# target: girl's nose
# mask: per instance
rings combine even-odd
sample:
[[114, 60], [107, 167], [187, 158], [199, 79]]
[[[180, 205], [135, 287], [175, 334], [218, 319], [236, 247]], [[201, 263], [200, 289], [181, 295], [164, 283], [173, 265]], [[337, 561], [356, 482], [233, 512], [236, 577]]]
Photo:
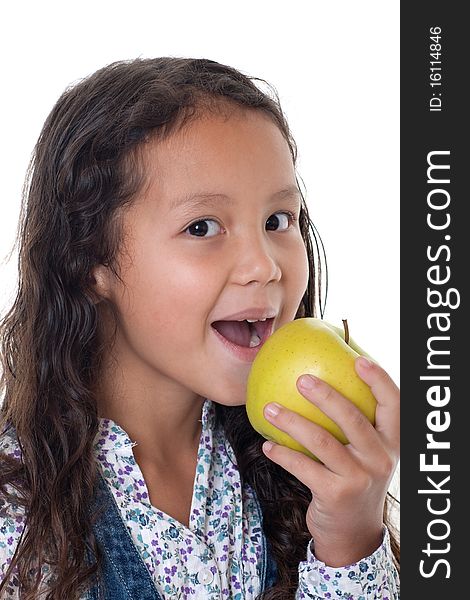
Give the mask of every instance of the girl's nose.
[[269, 241], [259, 236], [246, 236], [236, 248], [236, 253], [234, 257], [234, 278], [237, 283], [244, 285], [255, 282], [263, 286], [271, 282], [275, 282], [280, 280], [282, 273], [278, 258], [275, 253], [275, 248], [271, 245]]

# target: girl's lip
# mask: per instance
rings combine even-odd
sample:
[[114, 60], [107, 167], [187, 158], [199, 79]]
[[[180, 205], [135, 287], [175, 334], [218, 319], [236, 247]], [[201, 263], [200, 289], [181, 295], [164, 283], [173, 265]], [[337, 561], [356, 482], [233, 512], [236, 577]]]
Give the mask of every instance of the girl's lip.
[[216, 336], [231, 353], [244, 362], [251, 363], [254, 359], [264, 343], [273, 332], [274, 324], [274, 318], [266, 319], [269, 324], [264, 333], [258, 346], [251, 348], [238, 345], [230, 341], [219, 333], [215, 328], [211, 326], [211, 330]]

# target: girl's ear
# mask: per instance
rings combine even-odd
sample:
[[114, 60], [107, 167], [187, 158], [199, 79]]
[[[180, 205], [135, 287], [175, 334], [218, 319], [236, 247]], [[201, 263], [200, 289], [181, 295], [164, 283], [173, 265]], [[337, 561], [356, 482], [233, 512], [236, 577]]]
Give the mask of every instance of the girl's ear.
[[105, 299], [109, 299], [110, 295], [110, 274], [109, 270], [105, 265], [99, 264], [92, 269], [90, 276], [90, 289], [93, 293], [95, 305], [96, 304]]

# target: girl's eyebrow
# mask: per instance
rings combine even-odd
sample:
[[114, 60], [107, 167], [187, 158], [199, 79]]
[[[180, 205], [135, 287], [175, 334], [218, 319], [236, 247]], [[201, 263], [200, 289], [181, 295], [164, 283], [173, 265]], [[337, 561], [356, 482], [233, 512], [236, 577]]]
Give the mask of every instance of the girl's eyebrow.
[[[221, 201], [231, 205], [237, 204], [232, 197], [221, 193], [199, 192], [195, 192], [173, 200], [170, 204], [170, 209], [173, 210], [183, 205], [190, 204], [195, 207], [213, 205]], [[297, 196], [301, 197], [301, 193], [299, 189], [296, 185], [291, 185], [271, 195], [270, 200], [275, 201], [283, 200]]]

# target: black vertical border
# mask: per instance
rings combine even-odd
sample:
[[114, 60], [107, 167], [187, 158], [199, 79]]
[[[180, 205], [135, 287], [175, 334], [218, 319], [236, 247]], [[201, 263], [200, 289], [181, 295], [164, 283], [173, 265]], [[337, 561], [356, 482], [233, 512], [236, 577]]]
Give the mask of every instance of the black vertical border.
[[[425, 2], [401, 2], [400, 95], [401, 130], [400, 135], [401, 252], [401, 440], [401, 597], [435, 599], [469, 597], [470, 563], [467, 559], [470, 510], [470, 429], [466, 424], [470, 394], [466, 375], [470, 373], [470, 327], [466, 318], [470, 272], [470, 221], [466, 215], [470, 197], [466, 180], [470, 165], [467, 141], [470, 137], [468, 88], [470, 25], [463, 12], [466, 3], [429, 1]], [[435, 185], [427, 182], [428, 152], [450, 150], [450, 156], [436, 158], [435, 162], [450, 163], [450, 184]], [[430, 85], [431, 27], [441, 27], [442, 86], [433, 89]], [[450, 415], [450, 425], [446, 430], [435, 434], [435, 439], [450, 442], [450, 449], [427, 450], [428, 418], [432, 410], [440, 410], [441, 422], [445, 422], [445, 410]], [[449, 355], [441, 355], [433, 362], [451, 367], [447, 370], [428, 370], [428, 343], [431, 336], [450, 336], [448, 341], [433, 341], [434, 349], [449, 350]], [[427, 399], [427, 391], [432, 385], [449, 386], [450, 400], [446, 406], [432, 408]], [[451, 202], [446, 210], [434, 211], [428, 206], [428, 194], [433, 187], [447, 190]], [[430, 308], [427, 288], [441, 291], [443, 298], [451, 288], [450, 304], [460, 299], [460, 306]], [[429, 463], [436, 452], [440, 463], [450, 465], [450, 472], [425, 472], [420, 469], [420, 456], [427, 453]], [[434, 318], [429, 329], [428, 317], [433, 312], [447, 313], [450, 324], [448, 332], [439, 331]], [[448, 228], [440, 231], [431, 229], [426, 222], [430, 211], [443, 222], [447, 211], [451, 220]], [[450, 272], [450, 280], [444, 284], [429, 283], [428, 268], [439, 264], [441, 280]], [[449, 493], [419, 494], [418, 489], [433, 489], [426, 476], [432, 477], [438, 486], [448, 475], [451, 479], [440, 487]], [[433, 91], [441, 94], [442, 106], [440, 111], [429, 111]], [[420, 375], [449, 375], [449, 382], [420, 380]], [[435, 262], [427, 258], [428, 247], [433, 257], [442, 246], [447, 246], [451, 256], [443, 247]], [[441, 515], [430, 514], [427, 503], [429, 498], [432, 510], [449, 510]], [[443, 540], [434, 540], [428, 536], [429, 530], [436, 537], [442, 536]], [[435, 519], [444, 519], [449, 527], [442, 523], [430, 523]], [[432, 576], [424, 577], [420, 572], [420, 564], [423, 571]], [[431, 552], [424, 553], [429, 542]]]

